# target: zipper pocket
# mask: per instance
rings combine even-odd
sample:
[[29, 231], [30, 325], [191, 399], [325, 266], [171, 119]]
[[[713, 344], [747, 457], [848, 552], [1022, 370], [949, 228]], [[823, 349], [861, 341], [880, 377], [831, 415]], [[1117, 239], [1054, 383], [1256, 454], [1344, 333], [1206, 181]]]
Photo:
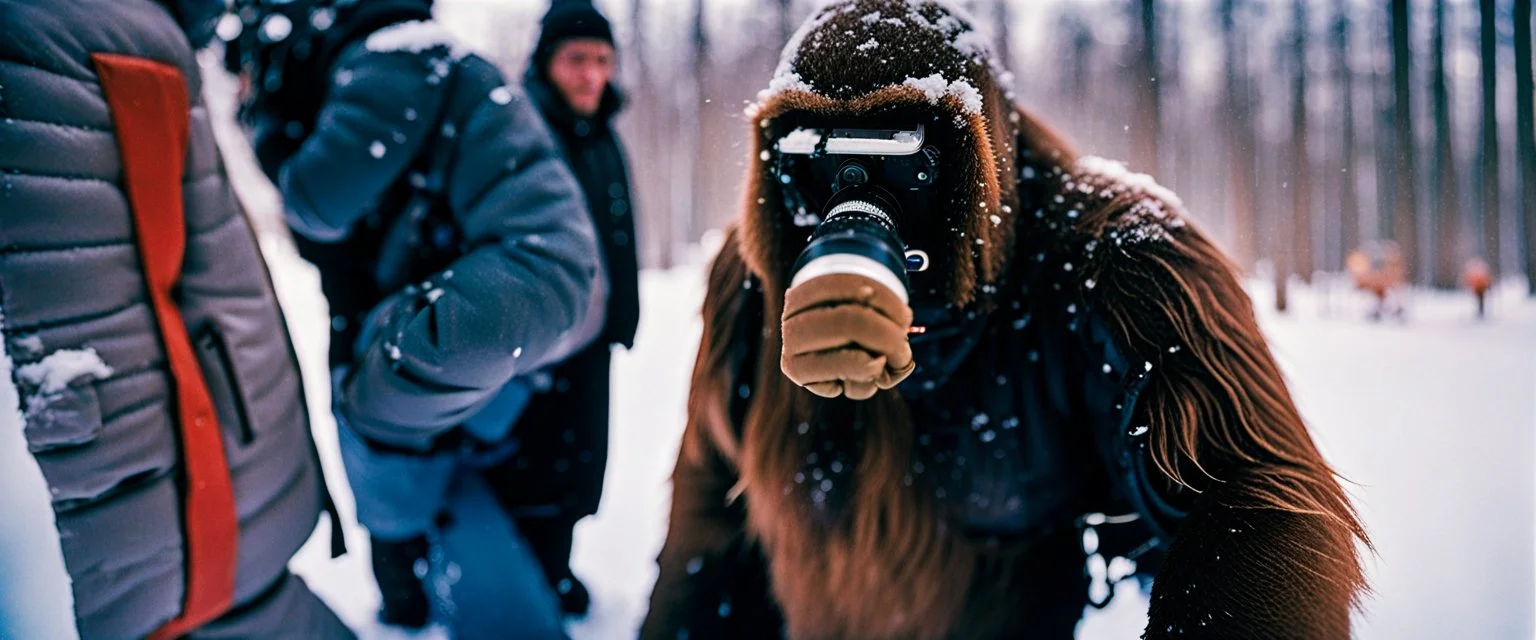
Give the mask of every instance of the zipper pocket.
[[236, 438], [242, 446], [251, 444], [255, 437], [249, 421], [243, 394], [221, 330], [214, 321], [209, 321], [196, 332], [194, 339], [203, 373], [204, 380], [214, 405], [218, 421], [226, 433]]

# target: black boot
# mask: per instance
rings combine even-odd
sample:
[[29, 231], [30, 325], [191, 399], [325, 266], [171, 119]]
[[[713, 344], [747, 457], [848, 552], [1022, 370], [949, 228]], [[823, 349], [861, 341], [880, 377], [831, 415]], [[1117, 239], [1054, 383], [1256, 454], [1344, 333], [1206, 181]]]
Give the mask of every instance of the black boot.
[[427, 563], [428, 542], [425, 536], [398, 541], [387, 541], [371, 538], [371, 556], [374, 575], [382, 596], [382, 607], [379, 617], [384, 624], [419, 630], [427, 625], [430, 615], [430, 606], [425, 589], [416, 569], [418, 563]]
[[567, 568], [565, 577], [557, 580], [554, 586], [560, 602], [562, 612], [568, 616], [583, 617], [589, 612], [591, 603], [590, 593], [582, 582]]
[[591, 603], [590, 593], [582, 582], [572, 574], [569, 563], [573, 540], [572, 533], [574, 522], [563, 518], [525, 518], [516, 521], [519, 532], [528, 543], [539, 562], [549, 584], [559, 599], [562, 611], [566, 615], [581, 617], [588, 613]]

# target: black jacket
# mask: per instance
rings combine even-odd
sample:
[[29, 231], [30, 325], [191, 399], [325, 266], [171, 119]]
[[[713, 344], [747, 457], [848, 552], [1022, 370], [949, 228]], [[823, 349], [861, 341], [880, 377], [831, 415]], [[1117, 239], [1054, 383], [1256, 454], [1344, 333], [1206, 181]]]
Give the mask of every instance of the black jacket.
[[610, 84], [595, 116], [588, 118], [577, 115], [542, 74], [531, 68], [524, 78], [525, 90], [559, 142], [568, 165], [581, 187], [591, 212], [610, 287], [606, 322], [599, 342], [632, 348], [639, 317], [638, 274], [634, 210], [625, 151], [611, 123], [624, 104], [623, 95]]
[[550, 390], [534, 397], [516, 426], [521, 448], [511, 464], [491, 472], [491, 480], [504, 503], [521, 518], [550, 518], [570, 522], [595, 513], [600, 503], [607, 460], [610, 423], [610, 345], [632, 347], [639, 317], [638, 275], [633, 216], [625, 156], [610, 121], [623, 104], [618, 91], [610, 86], [594, 118], [578, 117], [559, 94], [538, 72], [531, 70], [523, 78], [526, 91], [556, 135], [567, 162], [584, 191], [597, 233], [610, 289], [603, 332], [589, 347], [553, 368]]

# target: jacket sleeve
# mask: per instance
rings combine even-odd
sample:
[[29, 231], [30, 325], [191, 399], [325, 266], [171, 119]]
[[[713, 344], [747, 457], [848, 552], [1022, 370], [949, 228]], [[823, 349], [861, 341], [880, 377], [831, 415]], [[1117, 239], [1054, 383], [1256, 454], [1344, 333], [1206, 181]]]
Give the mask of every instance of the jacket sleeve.
[[1129, 420], [1116, 434], [1123, 459], [1133, 459], [1139, 472], [1130, 476], [1146, 496], [1175, 499], [1189, 508], [1187, 516], [1171, 524], [1169, 554], [1154, 583], [1148, 637], [1348, 638], [1350, 609], [1364, 587], [1356, 544], [1368, 539], [1334, 472], [1316, 449], [1255, 318], [1250, 299], [1236, 277], [1237, 270], [1203, 233], [1185, 220], [1177, 200], [1156, 188], [1095, 185], [1085, 178], [1094, 193], [1112, 192], [1103, 209], [1084, 215], [1083, 253], [1090, 256], [1080, 276], [1091, 280], [1085, 302], [1104, 323], [1115, 351], [1123, 355], [1123, 374], [1137, 391], [1123, 407]]
[[[349, 423], [367, 437], [398, 446], [425, 448], [433, 438], [471, 416], [514, 376], [534, 371], [570, 349], [570, 334], [578, 330], [589, 312], [598, 265], [594, 233], [575, 180], [562, 163], [549, 133], [528, 101], [515, 89], [499, 87], [483, 96], [454, 137], [460, 140], [446, 190], [468, 251], [421, 287], [408, 287], [380, 305], [371, 324], [376, 326], [351, 376], [342, 384], [340, 406]], [[489, 65], [472, 58], [465, 64]], [[481, 76], [500, 77], [492, 70]]]
[[[376, 207], [379, 200], [418, 155], [446, 100], [441, 75], [433, 69], [429, 52], [375, 52], [356, 46], [339, 59], [313, 132], [279, 170], [276, 182], [283, 196], [291, 229], [315, 241], [330, 242], [344, 238], [354, 223]], [[268, 135], [284, 135], [271, 126]]]

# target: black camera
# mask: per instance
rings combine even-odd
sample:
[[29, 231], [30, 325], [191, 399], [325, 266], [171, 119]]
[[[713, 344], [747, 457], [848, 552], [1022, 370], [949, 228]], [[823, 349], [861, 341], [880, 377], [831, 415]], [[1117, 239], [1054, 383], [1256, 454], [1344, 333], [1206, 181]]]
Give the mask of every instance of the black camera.
[[931, 215], [937, 203], [940, 151], [926, 140], [926, 127], [920, 124], [910, 129], [795, 128], [777, 141], [778, 171], [787, 206], [797, 226], [816, 227], [790, 271], [790, 287], [826, 274], [859, 274], [887, 286], [905, 302], [911, 303], [912, 284], [909, 275], [927, 272], [933, 265], [928, 251], [909, 244], [913, 228], [936, 217]]

